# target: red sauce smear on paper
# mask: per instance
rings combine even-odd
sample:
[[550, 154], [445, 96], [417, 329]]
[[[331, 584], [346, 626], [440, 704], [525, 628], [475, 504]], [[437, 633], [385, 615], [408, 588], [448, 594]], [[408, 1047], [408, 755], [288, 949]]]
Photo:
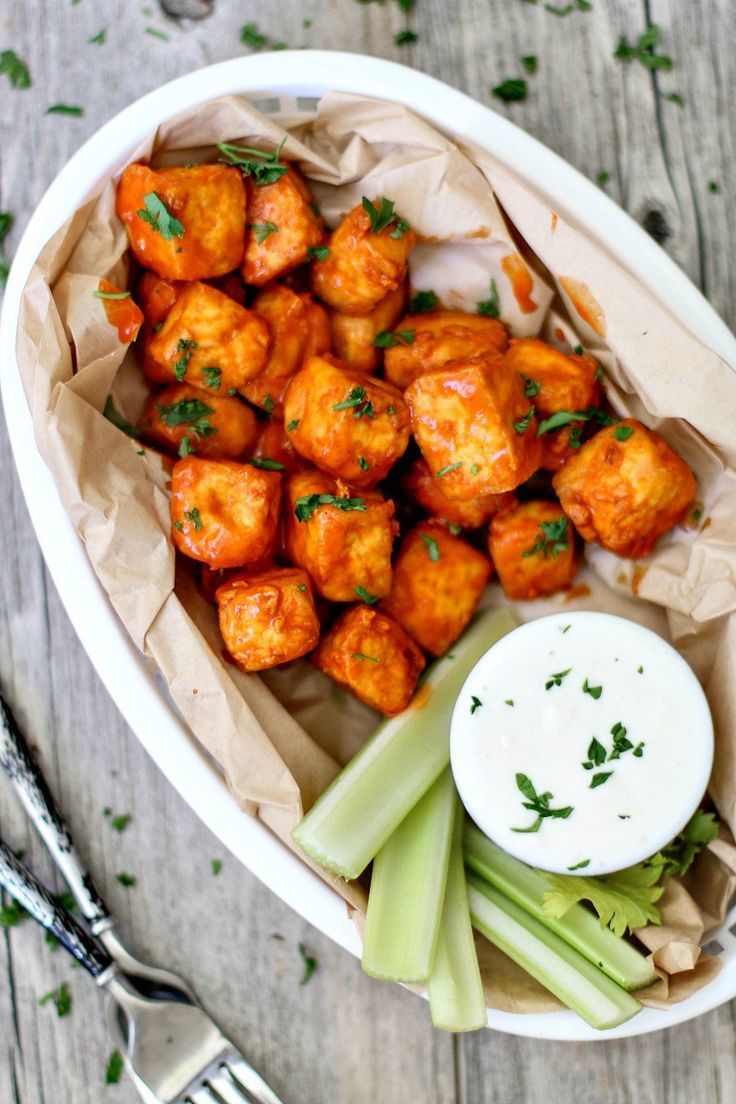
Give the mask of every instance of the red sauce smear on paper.
[[501, 259], [501, 268], [509, 281], [518, 304], [523, 314], [533, 313], [537, 309], [537, 305], [531, 297], [534, 285], [532, 275], [521, 257], [516, 254], [510, 254]]
[[556, 337], [558, 341], [562, 343], [566, 341], [566, 336], [563, 330], [559, 327], [557, 327], [554, 332]]
[[575, 599], [589, 596], [591, 592], [590, 587], [586, 584], [578, 584], [578, 585], [570, 587], [566, 595], [565, 602], [568, 603], [575, 600]]
[[599, 337], [605, 337], [606, 331], [606, 322], [605, 315], [600, 305], [590, 291], [586, 284], [573, 278], [560, 276], [558, 280], [569, 297], [574, 308], [581, 319], [588, 324]]
[[646, 567], [637, 566], [634, 570], [631, 582], [631, 587], [632, 593], [637, 597], [639, 593], [639, 588], [648, 570]]
[[[126, 344], [134, 341], [137, 336], [144, 319], [143, 313], [130, 296], [123, 299], [101, 299], [109, 323], [116, 328], [120, 342]], [[120, 294], [122, 290], [106, 279], [101, 279], [98, 286], [98, 290], [105, 293]]]

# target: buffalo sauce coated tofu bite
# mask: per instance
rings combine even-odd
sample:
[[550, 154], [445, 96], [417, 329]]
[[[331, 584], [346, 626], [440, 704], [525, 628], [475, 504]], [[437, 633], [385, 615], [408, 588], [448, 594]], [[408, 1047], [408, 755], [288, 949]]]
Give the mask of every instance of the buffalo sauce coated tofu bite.
[[475, 357], [487, 353], [503, 352], [508, 347], [508, 332], [506, 326], [497, 319], [462, 312], [439, 309], [426, 313], [408, 315], [396, 326], [401, 339], [386, 350], [384, 362], [386, 378], [402, 390], [406, 389], [413, 380], [429, 371], [444, 367], [448, 362]]
[[281, 496], [281, 478], [278, 472], [261, 470], [251, 465], [225, 460], [218, 461], [189, 456], [175, 463], [172, 472], [171, 513], [174, 543], [182, 553], [215, 569], [255, 565], [271, 553], [277, 536]]
[[430, 522], [421, 523], [408, 533], [402, 542], [394, 568], [393, 583], [390, 595], [380, 603], [380, 609], [395, 619], [422, 648], [436, 656], [442, 655], [465, 629], [479, 602], [492, 571], [491, 560], [471, 545], [448, 532], [441, 524]]
[[316, 666], [335, 682], [351, 691], [359, 700], [387, 716], [397, 715], [408, 706], [413, 695], [418, 677], [425, 666], [425, 660], [420, 650], [405, 630], [390, 617], [364, 604], [348, 608], [323, 637], [312, 658]]
[[390, 593], [392, 578], [391, 560], [393, 540], [398, 530], [394, 517], [394, 504], [375, 491], [356, 491], [318, 471], [311, 470], [293, 474], [286, 483], [284, 539], [287, 558], [308, 572], [320, 594], [333, 601], [353, 601], [358, 597], [371, 604]]
[[369, 374], [373, 373], [381, 366], [382, 349], [387, 348], [389, 342], [402, 340], [391, 333], [403, 313], [406, 297], [406, 283], [402, 284], [384, 297], [369, 314], [357, 315], [344, 314], [334, 310], [330, 311], [329, 319], [333, 350], [336, 356], [353, 367]]
[[400, 392], [390, 384], [348, 366], [329, 354], [308, 358], [303, 367], [291, 380], [284, 398], [284, 418], [287, 432], [296, 450], [323, 470], [355, 487], [372, 487], [385, 477], [392, 466], [405, 452], [410, 434], [409, 412]]
[[284, 394], [289, 381], [308, 356], [328, 352], [330, 348], [329, 322], [326, 311], [307, 293], [296, 293], [286, 286], [274, 284], [260, 292], [253, 302], [253, 309], [268, 323], [273, 339], [273, 346], [266, 366], [256, 378], [242, 388], [243, 394], [256, 405], [267, 411], [280, 413]]
[[564, 511], [585, 540], [594, 541], [622, 557], [636, 558], [648, 555], [658, 539], [679, 522], [695, 497], [696, 481], [689, 468], [660, 435], [632, 419], [625, 419], [617, 424], [601, 429], [566, 461], [553, 478], [553, 485]]
[[143, 349], [143, 367], [147, 376], [157, 382], [186, 382], [207, 392], [224, 395], [230, 390], [238, 390], [265, 369], [273, 340], [267, 322], [256, 313], [241, 306], [227, 295], [204, 283], [196, 282], [184, 288], [158, 331], [150, 336]]
[[318, 643], [320, 628], [308, 574], [296, 568], [274, 568], [257, 574], [237, 574], [217, 589], [216, 596], [221, 634], [228, 652], [239, 668], [247, 672], [267, 669], [295, 660], [313, 649]]
[[314, 292], [334, 309], [350, 315], [365, 315], [374, 310], [378, 303], [402, 284], [407, 273], [407, 258], [416, 241], [416, 236], [406, 221], [395, 212], [393, 202], [381, 196], [373, 202], [363, 196], [362, 204], [350, 211], [331, 235], [327, 244], [328, 254], [315, 260], [312, 266], [312, 284]]
[[144, 315], [145, 321], [151, 327], [157, 326], [164, 321], [185, 286], [185, 282], [166, 279], [151, 271], [143, 271], [138, 280], [136, 288], [136, 299]]
[[402, 475], [401, 484], [404, 491], [430, 515], [447, 523], [448, 525], [470, 530], [479, 528], [508, 503], [512, 496], [508, 493], [500, 494], [489, 494], [466, 500], [450, 499], [442, 491], [443, 477], [437, 478], [429, 469], [425, 460], [421, 457]]
[[521, 378], [497, 353], [455, 362], [419, 377], [403, 392], [411, 413], [412, 430], [430, 471], [441, 482], [441, 491], [446, 497], [464, 501], [512, 490], [531, 476], [540, 466], [541, 446], [537, 437], [533, 406], [525, 395]]
[[557, 429], [545, 424], [554, 415], [586, 411], [590, 406], [597, 407], [600, 401], [600, 369], [594, 358], [585, 354], [566, 354], [541, 340], [529, 338], [512, 340], [505, 357], [508, 363], [518, 371], [524, 380], [525, 394], [534, 403], [539, 425], [539, 434], [542, 441], [542, 466], [550, 470], [557, 470], [567, 457], [579, 446], [582, 421], [571, 421]]
[[253, 410], [237, 398], [205, 393], [183, 382], [164, 389], [147, 400], [139, 425], [143, 438], [166, 451], [183, 456], [194, 453], [215, 459], [238, 459], [252, 452], [258, 438], [260, 428]]
[[221, 276], [238, 267], [243, 259], [246, 216], [246, 192], [240, 171], [221, 164], [205, 164], [157, 169], [137, 163], [127, 166], [117, 187], [116, 212], [125, 225], [133, 253], [140, 263], [166, 279], [191, 281]]
[[324, 227], [312, 194], [300, 173], [291, 166], [279, 164], [278, 168], [283, 170], [276, 180], [259, 182], [251, 175], [246, 178], [248, 209], [245, 249], [241, 272], [246, 284], [263, 286], [309, 260], [310, 251], [320, 246], [324, 236]]
[[507, 597], [514, 600], [527, 600], [554, 593], [570, 585], [579, 567], [579, 553], [573, 528], [559, 504], [543, 500], [515, 503], [492, 518], [489, 534], [489, 548], [497, 574]]

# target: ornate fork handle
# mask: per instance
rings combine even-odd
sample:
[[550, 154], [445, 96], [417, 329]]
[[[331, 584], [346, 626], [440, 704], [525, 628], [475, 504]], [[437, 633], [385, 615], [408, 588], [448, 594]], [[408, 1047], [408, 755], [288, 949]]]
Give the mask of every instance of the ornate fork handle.
[[90, 875], [84, 868], [73, 845], [71, 836], [51, 793], [6, 701], [0, 694], [0, 764], [10, 779], [26, 810], [36, 826], [70, 888], [94, 935], [98, 935], [111, 926], [109, 911], [96, 889]]

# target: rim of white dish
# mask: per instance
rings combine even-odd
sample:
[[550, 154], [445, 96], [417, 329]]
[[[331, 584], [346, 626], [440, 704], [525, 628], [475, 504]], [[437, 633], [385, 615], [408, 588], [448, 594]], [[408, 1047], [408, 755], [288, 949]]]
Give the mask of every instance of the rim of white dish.
[[[20, 242], [8, 281], [0, 324], [0, 383], [8, 431], [26, 503], [49, 571], [76, 632], [94, 666], [123, 716], [159, 767], [207, 826], [260, 880], [313, 925], [356, 956], [361, 944], [341, 899], [262, 824], [239, 809], [217, 769], [186, 728], [146, 662], [126, 633], [94, 574], [82, 544], [65, 511], [53, 479], [35, 444], [30, 413], [17, 368], [15, 348], [20, 298], [33, 263], [46, 242], [73, 211], [97, 193], [143, 139], [163, 121], [222, 95], [241, 94], [251, 99], [319, 97], [327, 91], [338, 90], [402, 103], [447, 133], [483, 145], [546, 197], [560, 214], [574, 222], [644, 284], [703, 341], [733, 366], [736, 362], [736, 339], [684, 273], [620, 207], [558, 155], [483, 105], [438, 80], [393, 62], [349, 53], [306, 50], [254, 55], [209, 66], [168, 82], [125, 108], [89, 138], [55, 178], [37, 207]], [[726, 931], [723, 938], [733, 952], [733, 964], [691, 997], [663, 1013], [648, 1008], [621, 1027], [597, 1033], [570, 1011], [518, 1014], [489, 1009], [488, 1026], [504, 1032], [543, 1039], [592, 1041], [638, 1035], [675, 1025], [710, 1010], [736, 995], [736, 940]]]

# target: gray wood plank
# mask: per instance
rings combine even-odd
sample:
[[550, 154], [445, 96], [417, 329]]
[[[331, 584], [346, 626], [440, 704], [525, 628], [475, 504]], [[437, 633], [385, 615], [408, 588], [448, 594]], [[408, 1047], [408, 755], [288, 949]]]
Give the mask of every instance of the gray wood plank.
[[[733, 1005], [674, 1031], [587, 1048], [479, 1033], [454, 1042], [429, 1028], [426, 1008], [412, 994], [365, 979], [354, 960], [328, 943], [228, 857], [161, 776], [124, 725], [88, 662], [43, 571], [4, 439], [0, 440], [0, 476], [6, 519], [0, 530], [0, 676], [34, 742], [81, 846], [120, 920], [121, 932], [139, 951], [186, 974], [226, 1028], [288, 1101], [319, 1104], [325, 1101], [448, 1104], [536, 1104], [557, 1099], [629, 1104], [731, 1104], [734, 1100]], [[366, 52], [405, 61], [454, 84], [512, 118], [590, 176], [610, 171], [606, 189], [636, 217], [671, 230], [663, 244], [733, 325], [736, 316], [733, 265], [736, 219], [727, 199], [734, 195], [734, 73], [728, 50], [736, 32], [736, 16], [728, 0], [673, 5], [657, 0], [594, 0], [593, 11], [562, 18], [523, 0], [470, 0], [449, 10], [445, 0], [419, 0], [411, 21], [420, 36], [416, 46], [396, 47], [392, 36], [407, 23], [396, 4], [253, 0], [245, 6], [198, 0], [168, 0], [135, 7], [49, 0], [7, 0], [0, 12], [0, 47], [11, 45], [28, 61], [35, 81], [31, 90], [5, 95], [0, 128], [0, 207], [15, 211], [18, 221], [10, 246], [49, 182], [74, 149], [105, 120], [141, 93], [193, 68], [249, 52], [238, 40], [241, 24], [251, 21], [274, 41]], [[31, 1104], [101, 1100], [131, 1104], [135, 1097], [127, 1084], [101, 1089], [109, 1046], [97, 993], [27, 922], [0, 937], [0, 1100]], [[611, 57], [620, 33], [636, 39], [648, 20], [663, 26], [662, 50], [676, 59], [672, 73], [653, 76], [636, 63], [626, 66]], [[0, 829], [45, 878], [52, 871], [12, 800], [0, 799]], [[521, 75], [520, 57], [531, 53], [540, 59], [525, 103], [506, 105], [491, 97], [490, 88], [506, 77]], [[72, 1015], [60, 1021], [36, 999], [66, 978], [76, 999]], [[124, 835], [114, 834], [101, 811], [105, 805], [134, 816]], [[48, 104], [59, 101], [85, 105], [82, 119], [43, 115]], [[309, 985], [301, 987], [300, 941], [320, 963]], [[114, 880], [121, 869], [136, 874], [138, 886], [127, 891]], [[166, 15], [164, 11], [211, 12], [201, 20]], [[684, 108], [662, 100], [659, 91], [679, 91]], [[147, 25], [170, 35], [167, 43], [145, 32]], [[104, 46], [86, 42], [106, 26]], [[210, 873], [213, 858], [224, 859], [219, 878]]]

